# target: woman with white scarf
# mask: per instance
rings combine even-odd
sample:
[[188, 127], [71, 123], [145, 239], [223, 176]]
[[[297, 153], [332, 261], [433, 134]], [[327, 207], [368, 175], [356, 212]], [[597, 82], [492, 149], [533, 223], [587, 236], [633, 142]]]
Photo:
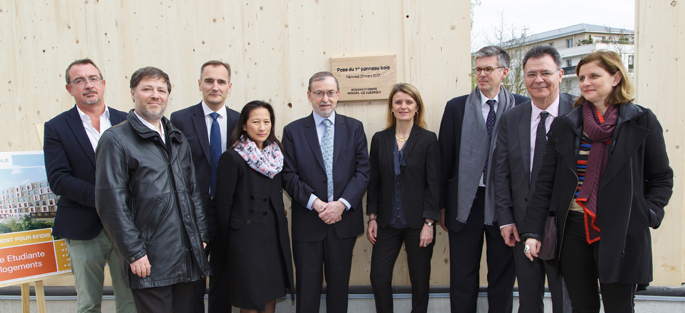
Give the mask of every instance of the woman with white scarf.
[[226, 269], [228, 273], [229, 287], [228, 299], [231, 305], [241, 308], [241, 313], [252, 312], [274, 312], [276, 299], [285, 296], [287, 288], [293, 293], [293, 276], [288, 225], [283, 201], [281, 175], [284, 160], [281, 144], [272, 131], [275, 127], [274, 112], [270, 104], [262, 101], [252, 101], [244, 106], [239, 119], [239, 123], [231, 136], [228, 149], [220, 158], [217, 173], [216, 216], [219, 227], [219, 238], [215, 248], [220, 249], [228, 249]]

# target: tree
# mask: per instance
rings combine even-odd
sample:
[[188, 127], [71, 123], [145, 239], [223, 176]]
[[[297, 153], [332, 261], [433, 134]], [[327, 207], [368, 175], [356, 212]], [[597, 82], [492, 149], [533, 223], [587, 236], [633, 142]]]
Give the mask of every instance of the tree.
[[[510, 62], [509, 73], [503, 84], [507, 90], [513, 93], [528, 96], [524, 81], [524, 72], [522, 64], [522, 60], [526, 53], [531, 47], [530, 39], [527, 34], [528, 28], [518, 29], [513, 26], [507, 27], [505, 23], [505, 16], [503, 12], [500, 12], [500, 20], [499, 24], [494, 26], [491, 35], [486, 36], [488, 44], [502, 47], [510, 56]], [[472, 75], [472, 87], [475, 87], [475, 75]]]

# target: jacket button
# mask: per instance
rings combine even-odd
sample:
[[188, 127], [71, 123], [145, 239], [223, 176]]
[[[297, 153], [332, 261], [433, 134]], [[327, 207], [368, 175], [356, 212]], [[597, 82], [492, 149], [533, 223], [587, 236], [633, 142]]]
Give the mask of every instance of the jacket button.
[[135, 258], [133, 257], [131, 257], [131, 261], [135, 261]]
[[205, 279], [205, 276], [203, 275], [201, 275], [201, 279]]
[[528, 198], [524, 198], [524, 202], [527, 202], [528, 200]]
[[254, 212], [254, 208], [250, 208], [249, 211], [250, 215], [251, 214]]
[[278, 192], [282, 194], [282, 190], [281, 190]]
[[261, 225], [264, 227], [266, 226], [266, 222], [264, 220]]
[[264, 197], [263, 200], [265, 202], [269, 199], [266, 197]]
[[267, 211], [265, 209], [263, 212], [263, 215], [267, 215]]
[[246, 223], [246, 225], [249, 225], [247, 226], [251, 225], [251, 221], [249, 220], [247, 220]]
[[254, 195], [250, 195], [250, 199], [253, 200], [254, 200]]

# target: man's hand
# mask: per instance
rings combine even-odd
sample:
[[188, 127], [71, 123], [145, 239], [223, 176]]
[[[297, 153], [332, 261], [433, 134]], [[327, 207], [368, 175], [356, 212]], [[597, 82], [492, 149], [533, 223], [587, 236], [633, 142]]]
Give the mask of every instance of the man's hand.
[[207, 243], [203, 242], [203, 248], [206, 248], [207, 247]]
[[532, 238], [528, 238], [525, 243], [525, 247], [529, 247], [529, 251], [527, 252], [526, 253], [524, 249], [524, 254], [532, 261], [534, 260], [533, 257], [538, 257], [538, 254], [541, 247], [541, 242], [536, 239]]
[[324, 202], [321, 200], [317, 198], [312, 204], [312, 207], [316, 212], [320, 214], [321, 213], [325, 210], [328, 205], [328, 203]]
[[327, 224], [333, 224], [341, 220], [342, 213], [346, 208], [345, 204], [340, 201], [335, 201], [327, 203], [326, 209], [319, 213], [319, 217]]
[[511, 246], [509, 247], [514, 247], [516, 242], [520, 242], [520, 238], [519, 237], [517, 228], [515, 224], [514, 224], [503, 226], [500, 230], [506, 245]]
[[444, 208], [440, 210], [441, 216], [440, 224], [445, 231], [446, 231], [447, 233], [448, 229], [445, 223], [445, 210]]
[[142, 278], [146, 278], [145, 277], [150, 275], [151, 267], [150, 263], [149, 263], [147, 255], [144, 256], [131, 264], [130, 265], [132, 273]]

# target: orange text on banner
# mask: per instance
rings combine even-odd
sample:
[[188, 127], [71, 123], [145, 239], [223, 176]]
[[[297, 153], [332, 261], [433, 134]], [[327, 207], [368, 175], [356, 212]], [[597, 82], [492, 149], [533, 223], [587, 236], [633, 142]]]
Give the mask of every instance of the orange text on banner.
[[4, 234], [0, 234], [0, 248], [12, 247], [36, 243], [52, 241], [51, 228], [47, 228], [45, 229], [40, 229], [28, 231], [10, 233]]

